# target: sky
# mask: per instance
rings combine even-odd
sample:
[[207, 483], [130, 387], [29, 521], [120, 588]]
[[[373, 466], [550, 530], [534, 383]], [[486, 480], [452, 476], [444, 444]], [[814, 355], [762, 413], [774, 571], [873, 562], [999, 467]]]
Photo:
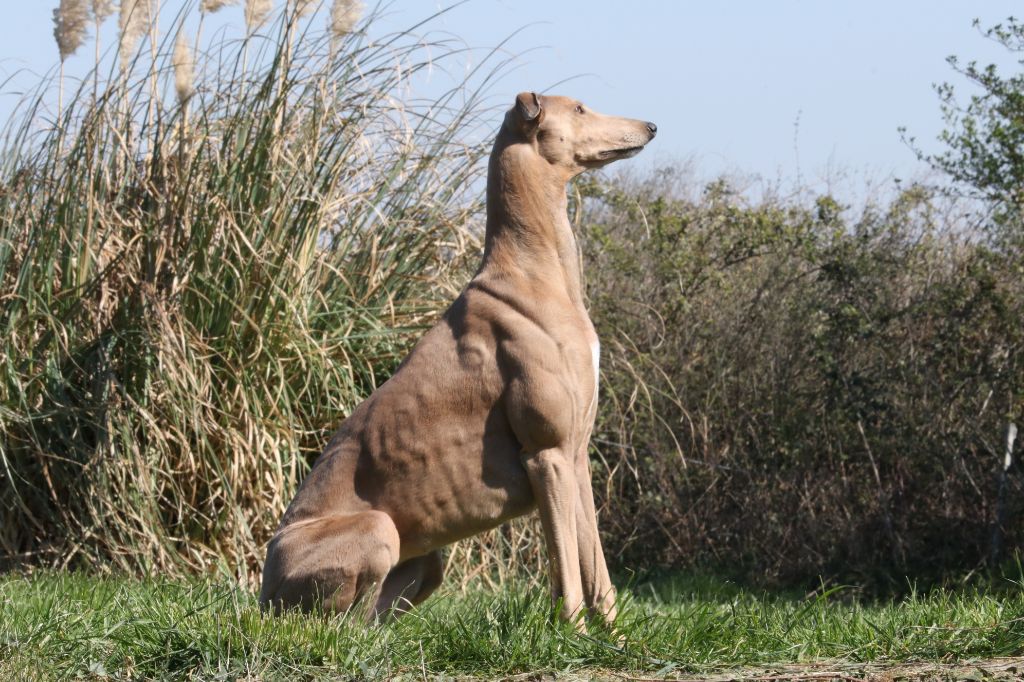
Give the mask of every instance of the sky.
[[[965, 94], [972, 90], [944, 61], [949, 54], [997, 65], [1007, 71], [1021, 68], [1012, 55], [982, 36], [971, 22], [977, 17], [985, 27], [1021, 11], [1021, 0], [865, 0], [842, 2], [831, 0], [629, 0], [468, 0], [429, 24], [431, 31], [453, 34], [475, 49], [465, 53], [466, 69], [515, 32], [503, 50], [514, 57], [512, 70], [491, 86], [492, 101], [511, 103], [516, 92], [529, 90], [574, 96], [600, 112], [655, 121], [659, 136], [634, 163], [653, 165], [687, 163], [703, 178], [723, 173], [748, 175], [768, 182], [822, 184], [844, 175], [876, 179], [921, 177], [926, 171], [897, 131], [904, 125], [927, 152], [942, 149], [935, 139], [943, 124], [933, 84], [950, 80]], [[0, 120], [8, 119], [16, 94], [58, 63], [50, 16], [57, 0], [2, 0], [8, 7], [0, 32]], [[452, 3], [433, 0], [393, 0], [369, 30], [371, 36], [407, 27]], [[240, 6], [220, 11], [203, 33], [241, 34], [242, 14]], [[92, 43], [68, 60], [67, 73], [82, 75], [92, 64]], [[179, 12], [185, 0], [164, 0], [164, 15]], [[104, 29], [106, 45], [113, 39], [113, 20]], [[423, 88], [442, 87], [442, 73]]]

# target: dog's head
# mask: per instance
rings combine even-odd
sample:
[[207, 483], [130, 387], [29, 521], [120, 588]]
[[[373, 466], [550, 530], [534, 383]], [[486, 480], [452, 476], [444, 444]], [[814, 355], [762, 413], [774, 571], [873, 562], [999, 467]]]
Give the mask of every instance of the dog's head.
[[654, 123], [632, 119], [602, 115], [590, 109], [580, 102], [570, 98], [525, 92], [518, 95], [514, 105], [506, 114], [504, 125], [509, 133], [522, 136], [548, 163], [563, 170], [571, 177], [591, 168], [598, 168], [614, 161], [636, 155], [655, 137], [657, 127]]

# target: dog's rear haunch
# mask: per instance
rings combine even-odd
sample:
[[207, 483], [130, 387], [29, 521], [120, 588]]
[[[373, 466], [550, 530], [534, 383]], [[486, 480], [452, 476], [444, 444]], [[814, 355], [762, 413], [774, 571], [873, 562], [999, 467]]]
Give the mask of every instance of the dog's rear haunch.
[[442, 582], [441, 548], [538, 508], [549, 555], [553, 599], [561, 599], [561, 616], [574, 621], [583, 610], [611, 622], [615, 616], [615, 596], [598, 536], [587, 449], [597, 407], [599, 343], [583, 301], [579, 256], [567, 214], [566, 182], [580, 173], [638, 153], [657, 133], [654, 123], [602, 115], [569, 98], [522, 92], [506, 115], [489, 159], [485, 248], [480, 269], [440, 320], [416, 345], [396, 373], [351, 413], [334, 436], [299, 489], [267, 550], [260, 601], [275, 610], [294, 607], [344, 612], [356, 607], [371, 615], [397, 613], [425, 599]]

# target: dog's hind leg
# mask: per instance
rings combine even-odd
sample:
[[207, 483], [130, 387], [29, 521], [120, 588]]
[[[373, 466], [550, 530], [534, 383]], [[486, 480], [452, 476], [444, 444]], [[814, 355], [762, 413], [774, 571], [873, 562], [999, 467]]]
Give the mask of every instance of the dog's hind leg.
[[377, 617], [388, 616], [398, 617], [414, 606], [422, 602], [441, 585], [443, 574], [443, 561], [440, 551], [435, 551], [426, 555], [409, 559], [394, 567], [385, 579], [373, 611]]
[[335, 515], [300, 521], [280, 529], [270, 543], [263, 572], [260, 602], [263, 607], [278, 611], [293, 608], [309, 611], [317, 607], [330, 612], [348, 612], [358, 603], [363, 610], [375, 604], [386, 577], [397, 562], [399, 555], [399, 535], [391, 518], [383, 512], [367, 511], [348, 515]]

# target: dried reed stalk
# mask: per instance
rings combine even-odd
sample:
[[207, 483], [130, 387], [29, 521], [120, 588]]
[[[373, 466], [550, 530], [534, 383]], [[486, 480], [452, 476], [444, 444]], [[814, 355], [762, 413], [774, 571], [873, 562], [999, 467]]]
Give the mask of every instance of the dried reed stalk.
[[[53, 10], [54, 36], [60, 53], [60, 67], [58, 91], [57, 121], [61, 120], [63, 112], [64, 80], [64, 65], [67, 58], [76, 52], [83, 42], [86, 36], [89, 16], [88, 8], [84, 0], [61, 0], [58, 7]], [[58, 140], [58, 155], [62, 149], [63, 129]]]
[[[94, 65], [98, 73], [101, 56], [100, 26], [115, 12], [115, 4], [113, 0], [90, 0], [90, 7], [94, 24], [95, 34], [94, 46], [95, 50], [94, 57]], [[94, 78], [93, 81], [94, 88], [93, 93], [93, 100], [95, 103], [98, 93], [98, 78]]]
[[158, 27], [159, 13], [159, 0], [141, 0], [147, 7], [148, 28], [150, 53], [150, 95], [147, 114], [147, 126], [153, 123], [157, 104], [159, 100], [157, 60], [159, 31]]

